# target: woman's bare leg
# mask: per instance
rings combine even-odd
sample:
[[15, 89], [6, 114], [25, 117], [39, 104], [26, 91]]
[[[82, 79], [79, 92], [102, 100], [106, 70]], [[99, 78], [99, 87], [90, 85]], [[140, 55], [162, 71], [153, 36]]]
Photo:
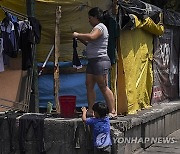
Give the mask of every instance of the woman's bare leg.
[[112, 92], [107, 85], [108, 85], [108, 75], [99, 75], [95, 76], [96, 81], [106, 101], [109, 111], [109, 113], [114, 113], [112, 114], [116, 113], [115, 108], [115, 102], [114, 97]]
[[90, 74], [86, 74], [86, 85], [87, 93], [88, 107], [88, 111], [89, 113], [93, 113], [93, 112], [92, 108], [96, 99], [96, 94], [94, 90], [95, 83], [96, 83], [94, 79], [94, 75]]

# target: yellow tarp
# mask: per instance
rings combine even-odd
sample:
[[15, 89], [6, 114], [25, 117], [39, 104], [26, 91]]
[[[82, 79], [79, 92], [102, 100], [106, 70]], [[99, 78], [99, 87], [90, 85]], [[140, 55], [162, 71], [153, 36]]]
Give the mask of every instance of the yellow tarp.
[[121, 52], [120, 43], [120, 39], [118, 39], [117, 50], [118, 48], [118, 57], [117, 66], [118, 64], [117, 74], [118, 78], [117, 79], [117, 113], [120, 114], [127, 114], [128, 112], [128, 105], [126, 91], [125, 78], [125, 74], [124, 69], [122, 56]]
[[[37, 47], [37, 60], [40, 62], [44, 61], [54, 42], [55, 20], [55, 13], [57, 5], [62, 7], [62, 16], [60, 20], [61, 43], [60, 48], [60, 59], [61, 61], [72, 60], [72, 50], [73, 52], [72, 43], [72, 33], [73, 31], [84, 32], [88, 32], [92, 29], [91, 28], [88, 21], [88, 12], [91, 7], [93, 7], [98, 6], [104, 10], [109, 9], [111, 6], [111, 1], [109, 0], [36, 0], [35, 3], [35, 16], [40, 22], [42, 26], [42, 29], [41, 42]], [[21, 13], [26, 14], [26, 0], [1, 0], [0, 5], [4, 6], [13, 10]], [[81, 43], [78, 43], [78, 49], [80, 55], [82, 51], [83, 51], [84, 47]], [[1, 10], [0, 13], [0, 20], [4, 19], [4, 14]]]
[[118, 45], [118, 58], [119, 56], [118, 64], [118, 68], [117, 91], [117, 109], [118, 113], [127, 113], [133, 114], [142, 109], [142, 108], [146, 108], [150, 107], [150, 102], [152, 89], [153, 79], [152, 70], [153, 48], [153, 35], [162, 35], [164, 32], [164, 27], [161, 23], [155, 24], [153, 20], [149, 17], [143, 20], [139, 20], [136, 16], [131, 14], [134, 19], [134, 24], [132, 27], [133, 30], [122, 30], [120, 37], [120, 42]]
[[134, 16], [135, 18], [136, 28], [141, 28], [146, 31], [152, 33], [150, 34], [158, 35], [162, 35], [164, 32], [164, 27], [161, 23], [155, 24], [153, 20], [149, 17], [148, 17], [142, 21], [140, 20], [135, 16]]
[[138, 19], [138, 17], [136, 15], [132, 14], [130, 14], [129, 17], [130, 17], [129, 20], [124, 27], [126, 27], [126, 26], [130, 28], [131, 30], [134, 29], [139, 28], [140, 30], [140, 28], [154, 35], [162, 35], [164, 32], [164, 27], [161, 20], [162, 20], [162, 14], [158, 15], [160, 16], [160, 20], [159, 23], [156, 24], [150, 17], [145, 18], [144, 20]]
[[[124, 68], [125, 82], [126, 91], [128, 106], [128, 113], [132, 114], [139, 110], [143, 108], [148, 108], [150, 105], [150, 103], [152, 88], [153, 79], [152, 70], [153, 46], [153, 35], [150, 34], [141, 29], [137, 29], [133, 30], [127, 30], [122, 32], [121, 35], [120, 43], [121, 49], [120, 51], [122, 58]], [[122, 100], [118, 100], [118, 102], [120, 101]], [[121, 87], [117, 88], [120, 89]], [[120, 76], [117, 77], [120, 78]]]

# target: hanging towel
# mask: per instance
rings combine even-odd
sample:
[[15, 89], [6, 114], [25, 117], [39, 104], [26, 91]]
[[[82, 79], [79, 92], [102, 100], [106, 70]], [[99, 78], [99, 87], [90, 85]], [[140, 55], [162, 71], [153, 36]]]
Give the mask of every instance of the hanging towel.
[[73, 67], [78, 69], [82, 68], [82, 65], [79, 59], [77, 52], [77, 42], [76, 38], [73, 38], [73, 60], [72, 64], [73, 62]]

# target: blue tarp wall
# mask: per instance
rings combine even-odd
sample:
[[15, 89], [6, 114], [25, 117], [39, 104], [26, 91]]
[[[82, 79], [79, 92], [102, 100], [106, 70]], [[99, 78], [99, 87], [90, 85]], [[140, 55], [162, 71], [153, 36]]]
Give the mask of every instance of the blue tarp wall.
[[[75, 95], [76, 97], [76, 107], [86, 106], [88, 105], [87, 101], [87, 97], [85, 81], [85, 73], [75, 73], [71, 74], [60, 74], [60, 85], [59, 96], [66, 95]], [[42, 108], [46, 108], [47, 106], [47, 102], [49, 101], [53, 103], [54, 105], [54, 81], [53, 74], [46, 74], [48, 75], [43, 75], [39, 76], [38, 84], [39, 86], [39, 107]], [[104, 101], [102, 94], [96, 84], [95, 88], [96, 94], [96, 101]], [[72, 63], [70, 62], [60, 62], [60, 67], [68, 67], [72, 65]], [[51, 62], [49, 62], [46, 67], [52, 66], [54, 64]], [[39, 63], [38, 66], [42, 66], [42, 63]], [[83, 63], [85, 66], [84, 62]]]

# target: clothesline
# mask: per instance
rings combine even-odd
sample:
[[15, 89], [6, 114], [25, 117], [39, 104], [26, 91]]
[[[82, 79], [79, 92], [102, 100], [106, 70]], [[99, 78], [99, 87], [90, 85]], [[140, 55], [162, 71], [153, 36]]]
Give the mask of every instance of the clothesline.
[[16, 16], [21, 18], [22, 19], [27, 19], [29, 18], [25, 15], [10, 9], [6, 7], [0, 5], [0, 7], [5, 13], [8, 12]]

